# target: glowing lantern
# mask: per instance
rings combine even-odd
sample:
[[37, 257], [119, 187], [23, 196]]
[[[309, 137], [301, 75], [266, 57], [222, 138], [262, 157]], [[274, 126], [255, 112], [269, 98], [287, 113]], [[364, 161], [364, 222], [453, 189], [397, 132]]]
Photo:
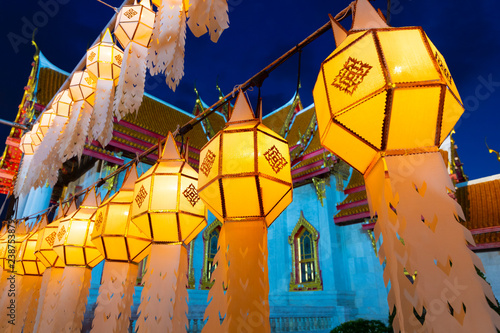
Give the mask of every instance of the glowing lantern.
[[110, 108], [112, 104], [113, 98], [114, 87], [118, 79], [123, 58], [123, 53], [113, 42], [109, 29], [107, 29], [102, 37], [101, 41], [93, 46], [87, 51], [86, 62], [88, 72], [93, 79], [97, 81], [96, 86], [94, 113], [93, 118], [96, 118], [90, 129], [92, 132], [92, 137], [99, 141], [104, 148], [112, 138], [113, 115]]
[[[16, 258], [16, 263], [15, 265], [16, 273], [22, 275], [31, 275], [38, 276], [42, 275], [46, 267], [41, 261], [35, 254], [36, 247], [37, 241], [44, 226], [42, 221], [36, 225], [35, 229], [28, 234], [21, 244], [18, 252]], [[41, 218], [47, 220], [45, 215]]]
[[[287, 141], [263, 125], [260, 120], [256, 119], [244, 93], [240, 93], [237, 98], [232, 115], [225, 128], [210, 140], [202, 149], [200, 155], [200, 167], [199, 190], [200, 196], [217, 218], [224, 222], [221, 231], [224, 236], [219, 239], [219, 249], [224, 249], [227, 261], [221, 260], [219, 255], [217, 266], [213, 274], [214, 287], [209, 296], [210, 302], [205, 313], [208, 318], [206, 331], [225, 331], [232, 332], [241, 329], [241, 325], [255, 329], [260, 332], [270, 332], [269, 315], [267, 261], [267, 228], [292, 201], [292, 182], [290, 164], [289, 147]], [[243, 275], [247, 279], [245, 285], [237, 283], [227, 283], [227, 281], [238, 281]], [[225, 319], [221, 325], [219, 313], [223, 316], [227, 308]], [[222, 291], [227, 285], [227, 292]], [[256, 312], [259, 316], [253, 317]]]
[[89, 73], [87, 69], [83, 71], [78, 71], [73, 74], [71, 78], [69, 89], [74, 102], [75, 101], [86, 100], [90, 105], [94, 106], [95, 97], [96, 81]]
[[61, 204], [59, 206], [58, 215], [55, 217], [53, 222], [47, 225], [46, 216], [42, 218], [42, 223], [46, 225], [39, 231], [39, 235], [37, 241], [34, 253], [36, 256], [47, 268], [52, 267], [60, 268], [64, 268], [64, 263], [58, 255], [53, 248], [53, 246], [56, 240], [60, 220], [65, 216], [65, 210]]
[[[352, 29], [348, 33], [332, 18], [332, 26], [338, 48], [323, 62], [313, 94], [322, 144], [364, 174], [371, 215], [379, 217], [375, 226], [376, 240], [382, 235], [383, 241], [379, 252], [380, 262], [386, 262], [384, 275], [385, 283], [392, 285], [388, 295], [389, 309], [397, 309], [393, 323], [394, 331], [449, 331], [458, 332], [495, 331], [495, 323], [500, 328], [498, 315], [490, 308], [484, 295], [494, 302], [491, 287], [484, 283], [476, 272], [476, 267], [482, 266], [478, 257], [468, 249], [467, 242], [474, 243], [471, 233], [457, 221], [458, 216], [464, 218], [462, 208], [447, 194], [453, 187], [438, 147], [450, 132], [464, 110], [454, 82], [443, 58], [420, 27], [390, 28], [367, 0], [358, 0], [355, 5]], [[450, 281], [464, 281], [460, 295], [443, 295]], [[450, 307], [450, 311], [435, 311], [434, 300], [440, 300]], [[425, 312], [432, 315], [432, 320], [419, 321], [419, 316], [424, 316]], [[405, 275], [419, 272], [411, 282]]]
[[52, 109], [50, 109], [43, 112], [40, 118], [39, 125], [40, 123], [39, 128], [43, 135], [45, 136], [53, 122], [56, 115], [55, 111]]
[[33, 141], [32, 137], [31, 132], [26, 132], [22, 137], [20, 141], [20, 144], [19, 149], [26, 155], [33, 155], [35, 151], [37, 146]]
[[70, 115], [71, 111], [71, 107], [73, 103], [73, 99], [71, 93], [69, 89], [65, 89], [57, 94], [54, 98], [52, 105], [52, 109], [55, 111], [56, 115], [68, 118]]
[[[161, 156], [157, 163], [141, 176], [135, 183], [134, 195], [130, 213], [132, 221], [146, 234], [152, 238], [151, 253], [148, 257], [146, 275], [144, 276], [145, 286], [142, 292], [142, 299], [139, 309], [140, 314], [137, 324], [139, 333], [146, 332], [167, 331], [167, 327], [173, 327], [172, 332], [182, 331], [188, 323], [186, 315], [187, 309], [187, 251], [184, 245], [189, 243], [206, 225], [206, 209], [197, 192], [198, 182], [198, 173], [187, 163], [187, 151], [184, 159], [179, 154], [176, 143], [170, 131]], [[168, 318], [159, 321], [154, 318]]]
[[143, 0], [138, 4], [123, 6], [117, 16], [114, 33], [120, 43], [125, 50], [124, 55], [124, 59], [116, 92], [114, 104], [114, 113], [119, 120], [127, 114], [137, 112], [142, 102], [144, 90], [144, 85], [146, 74], [146, 59], [148, 52], [148, 47], [153, 29], [155, 14], [151, 7], [150, 0]]
[[30, 133], [32, 142], [35, 146], [39, 146], [42, 141], [44, 136], [39, 127], [40, 125], [39, 123], [35, 123]]
[[[133, 301], [134, 286], [138, 272], [138, 263], [149, 253], [151, 240], [132, 223], [129, 217], [129, 208], [133, 201], [134, 188], [135, 182], [138, 178], [135, 163], [125, 177], [124, 182], [120, 190], [100, 205], [95, 214], [95, 225], [91, 237], [92, 241], [104, 257], [105, 261], [93, 323], [93, 331], [97, 332], [118, 331], [126, 331], [130, 324], [131, 308]], [[114, 290], [113, 295], [109, 294], [108, 290]]]
[[[26, 239], [28, 235], [26, 226], [24, 220], [14, 227], [15, 229], [14, 237], [11, 237], [10, 248], [9, 245], [9, 240], [8, 233], [3, 236], [0, 243], [0, 264], [4, 271], [12, 272], [15, 267], [15, 260], [20, 247], [22, 242]], [[12, 225], [9, 225], [9, 229], [13, 227]], [[13, 238], [14, 242], [11, 242]], [[11, 248], [13, 244], [14, 248]]]

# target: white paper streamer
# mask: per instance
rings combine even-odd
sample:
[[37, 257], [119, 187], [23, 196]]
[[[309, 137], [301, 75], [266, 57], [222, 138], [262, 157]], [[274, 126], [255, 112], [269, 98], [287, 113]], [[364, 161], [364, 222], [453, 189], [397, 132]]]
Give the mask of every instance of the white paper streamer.
[[111, 107], [114, 87], [113, 86], [113, 81], [109, 80], [98, 79], [96, 87], [94, 113], [95, 118], [92, 124], [93, 128], [91, 128], [92, 133], [92, 137], [100, 143], [103, 148], [108, 144], [112, 137], [113, 125], [113, 116]]
[[68, 159], [64, 159], [64, 154], [70, 144], [80, 118], [81, 110], [85, 100], [79, 100], [81, 101], [74, 102], [72, 106], [71, 115], [66, 126], [65, 127], [63, 132], [58, 140], [56, 149], [57, 157], [64, 162], [64, 161]]
[[189, 19], [187, 23], [190, 29], [196, 37], [199, 37], [207, 32], [207, 27], [210, 34], [210, 37], [213, 42], [217, 42], [223, 31], [229, 27], [228, 9], [227, 0], [214, 0], [210, 1], [206, 0], [206, 1], [194, 1], [189, 9]]

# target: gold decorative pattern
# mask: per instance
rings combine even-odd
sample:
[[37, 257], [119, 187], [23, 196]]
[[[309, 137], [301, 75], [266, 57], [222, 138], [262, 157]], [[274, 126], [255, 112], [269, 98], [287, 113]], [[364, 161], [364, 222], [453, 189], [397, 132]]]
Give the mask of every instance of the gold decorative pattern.
[[100, 230], [100, 228], [102, 224], [103, 220], [103, 216], [102, 211], [101, 211], [98, 216], [95, 222], [95, 228], [96, 230]]
[[130, 19], [136, 15], [137, 15], [137, 12], [132, 8], [131, 8], [123, 14], [128, 18], [129, 19]]
[[86, 76], [84, 79], [88, 85], [94, 85], [95, 83], [93, 79], [89, 76]]
[[344, 67], [340, 70], [338, 75], [335, 78], [332, 85], [336, 87], [341, 91], [343, 91], [351, 96], [357, 88], [362, 82], [372, 67], [369, 65], [353, 58], [349, 57], [347, 61], [344, 63]]
[[279, 173], [284, 167], [288, 162], [286, 160], [275, 145], [273, 145], [270, 149], [263, 154], [264, 156], [275, 173]]
[[123, 60], [121, 55], [119, 54], [118, 53], [115, 57], [115, 58], [119, 65], [123, 64], [122, 63], [122, 59]]
[[53, 245], [55, 241], [56, 233], [54, 230], [52, 233], [48, 235], [45, 239], [50, 246], [54, 246]]
[[139, 208], [141, 207], [144, 201], [148, 194], [145, 189], [142, 185], [135, 199], [136, 203], [137, 203]]
[[204, 244], [204, 253], [202, 273], [202, 277], [200, 283], [200, 289], [206, 289], [206, 290], [210, 289], [213, 283], [206, 277], [208, 276], [207, 272], [209, 268], [208, 261], [209, 246], [210, 234], [217, 228], [222, 228], [222, 223], [218, 220], [216, 220], [206, 227], [202, 235]]
[[94, 57], [95, 59], [96, 53], [92, 51], [89, 55], [88, 58], [89, 61], [93, 61]]
[[[289, 291], [296, 291], [319, 290], [323, 289], [322, 285], [321, 272], [319, 268], [318, 246], [319, 234], [317, 230], [306, 220], [302, 210], [301, 215], [288, 240], [289, 244], [291, 245], [292, 259], [292, 268]], [[298, 252], [297, 235], [303, 231], [303, 229], [307, 230], [312, 235], [313, 247], [314, 279], [314, 281], [302, 283], [299, 281], [296, 273], [296, 269], [298, 264], [296, 257]]]
[[200, 200], [196, 187], [191, 183], [183, 192], [183, 194], [185, 197], [193, 207], [197, 204], [196, 203]]
[[200, 167], [200, 171], [206, 176], [208, 177], [209, 174], [215, 161], [215, 159], [216, 155], [211, 151], [209, 149]]
[[326, 199], [326, 180], [325, 178], [321, 178], [313, 177], [312, 180], [315, 187], [317, 196], [320, 201], [322, 208], [323, 206], [323, 200]]
[[59, 241], [61, 241], [61, 240], [64, 236], [66, 232], [66, 230], [64, 226], [62, 226], [62, 227], [58, 234], [57, 235]]

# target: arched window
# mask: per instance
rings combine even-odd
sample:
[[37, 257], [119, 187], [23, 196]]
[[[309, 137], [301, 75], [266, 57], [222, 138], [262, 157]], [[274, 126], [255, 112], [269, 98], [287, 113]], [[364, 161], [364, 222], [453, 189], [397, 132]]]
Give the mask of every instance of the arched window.
[[318, 243], [319, 235], [316, 229], [305, 219], [302, 210], [301, 215], [297, 224], [289, 237], [289, 242], [291, 246], [292, 256], [292, 270], [290, 284], [290, 291], [315, 290], [322, 290], [322, 285], [321, 272], [319, 268], [318, 251]]
[[203, 233], [204, 247], [204, 261], [200, 286], [201, 289], [210, 289], [212, 283], [210, 282], [212, 273], [215, 268], [214, 261], [215, 256], [217, 252], [218, 242], [220, 231], [222, 224], [220, 221], [216, 220], [207, 227]]

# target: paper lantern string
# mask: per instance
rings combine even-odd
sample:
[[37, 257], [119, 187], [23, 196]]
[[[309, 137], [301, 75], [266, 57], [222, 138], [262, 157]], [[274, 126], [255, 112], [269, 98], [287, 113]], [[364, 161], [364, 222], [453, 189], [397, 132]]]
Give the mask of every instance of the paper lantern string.
[[[194, 126], [206, 118], [217, 110], [223, 107], [234, 99], [239, 91], [245, 91], [252, 87], [258, 78], [267, 77], [273, 71], [295, 54], [313, 41], [332, 28], [330, 20], [321, 27], [263, 69], [242, 84], [235, 85], [232, 91], [226, 95], [182, 126], [177, 129], [172, 133], [174, 137], [188, 133]], [[118, 168], [101, 180], [105, 181], [119, 174], [124, 170], [127, 170], [134, 163], [138, 163], [140, 159], [149, 155], [158, 149], [159, 145], [155, 144], [140, 154], [137, 155], [136, 158]], [[351, 4], [336, 15], [335, 18], [338, 22], [342, 20], [352, 11], [353, 1]], [[57, 205], [53, 205], [39, 212], [26, 216], [25, 219], [28, 220], [57, 207]], [[92, 188], [98, 185], [100, 180], [74, 195], [74, 197], [87, 193]], [[85, 56], [74, 71], [81, 70], [85, 63]], [[68, 80], [60, 87], [60, 92], [68, 87], [69, 82]], [[16, 200], [16, 214], [14, 220], [17, 220], [18, 204], [18, 200]], [[160, 141], [162, 144], [166, 142], [166, 138]], [[70, 201], [69, 198], [61, 203], [66, 203]], [[50, 105], [45, 109], [49, 109], [52, 103], [52, 101], [47, 105]], [[113, 23], [116, 16], [110, 21]]]
[[118, 9], [117, 8], [110, 5], [101, 0], [96, 0], [99, 2], [111, 8], [117, 13], [118, 13]]

